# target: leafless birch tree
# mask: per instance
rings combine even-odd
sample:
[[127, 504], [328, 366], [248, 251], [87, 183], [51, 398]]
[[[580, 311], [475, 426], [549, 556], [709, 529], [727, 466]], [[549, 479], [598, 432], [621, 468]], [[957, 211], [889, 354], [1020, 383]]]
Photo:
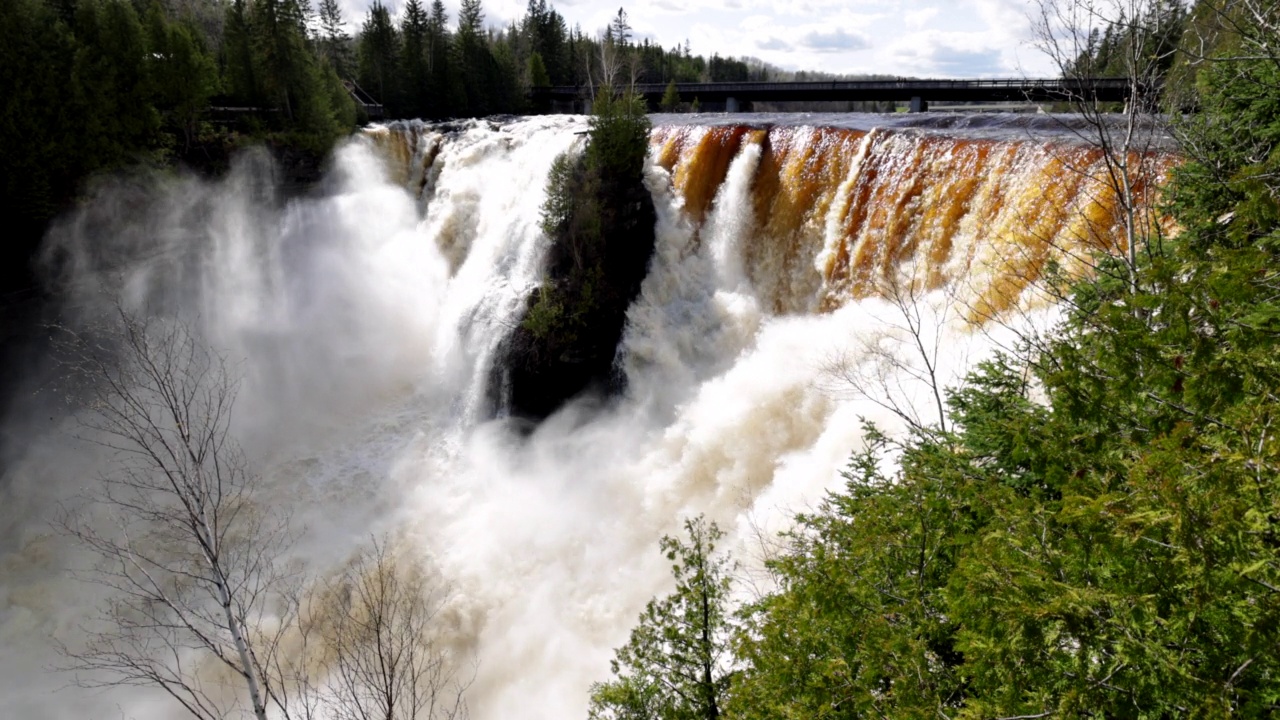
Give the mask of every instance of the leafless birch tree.
[[293, 540], [287, 516], [263, 505], [259, 485], [231, 431], [231, 414], [239, 385], [232, 367], [182, 323], [143, 319], [118, 310], [112, 330], [92, 333], [65, 332], [73, 400], [82, 406], [83, 438], [104, 450], [110, 463], [59, 524], [95, 558], [81, 577], [106, 589], [105, 609], [84, 629], [85, 639], [60, 644], [67, 668], [81, 687], [151, 686], [162, 689], [199, 720], [223, 720], [243, 714], [292, 720], [454, 720], [465, 716], [463, 681], [453, 654], [437, 641], [436, 621], [446, 597], [418, 562], [392, 556], [385, 542], [376, 542], [333, 581], [313, 583], [283, 560]]
[[[1163, 76], [1179, 43], [1182, 25], [1163, 9], [1170, 3], [1159, 0], [1038, 0], [1032, 15], [1032, 26], [1037, 46], [1053, 63], [1062, 79], [1068, 81], [1065, 100], [1083, 123], [1064, 122], [1061, 126], [1100, 151], [1100, 163], [1082, 167], [1068, 161], [1066, 169], [1086, 174], [1098, 191], [1115, 198], [1115, 219], [1123, 234], [1121, 256], [1130, 286], [1136, 291], [1138, 258], [1152, 240], [1159, 241], [1157, 154], [1159, 138], [1167, 127], [1158, 114], [1158, 100]], [[1105, 70], [1094, 58], [1101, 37], [1113, 37], [1108, 60], [1109, 69], [1119, 68], [1128, 84], [1128, 100], [1123, 113], [1117, 115], [1094, 92]], [[1112, 228], [1097, 228], [1104, 237]]]
[[144, 320], [119, 310], [115, 331], [90, 335], [67, 332], [69, 363], [88, 407], [82, 414], [84, 438], [106, 450], [110, 466], [97, 478], [87, 479], [86, 503], [64, 515], [60, 525], [97, 558], [83, 577], [108, 589], [105, 608], [87, 631], [87, 642], [61, 647], [81, 686], [141, 685], [159, 687], [202, 720], [224, 720], [247, 700], [252, 716], [266, 720], [268, 705], [279, 690], [262, 670], [288, 610], [280, 607], [279, 587], [292, 581], [289, 571], [276, 562], [291, 543], [287, 519], [258, 504], [254, 491], [256, 480], [229, 429], [238, 384], [225, 358], [209, 349], [182, 323]]
[[[948, 427], [944, 384], [947, 379], [942, 368], [944, 333], [953, 313], [954, 298], [933, 298], [909, 270], [900, 273], [892, 270], [879, 284], [877, 295], [892, 305], [895, 314], [885, 330], [858, 337], [853, 352], [839, 354], [829, 361], [826, 371], [845, 387], [894, 414], [913, 429], [920, 431], [930, 427], [946, 432]], [[927, 411], [917, 406], [918, 387], [927, 392]]]
[[463, 676], [456, 656], [438, 639], [438, 617], [448, 597], [439, 584], [432, 581], [423, 565], [403, 557], [395, 558], [384, 541], [375, 541], [370, 550], [360, 555], [326, 590], [330, 621], [320, 625], [328, 655], [327, 672], [334, 720], [454, 720], [467, 717], [463, 694], [470, 681]]

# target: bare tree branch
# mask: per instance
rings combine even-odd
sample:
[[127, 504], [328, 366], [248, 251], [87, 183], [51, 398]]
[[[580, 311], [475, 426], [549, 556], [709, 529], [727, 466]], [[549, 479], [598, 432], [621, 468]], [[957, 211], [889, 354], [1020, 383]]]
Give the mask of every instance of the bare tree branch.
[[255, 625], [273, 612], [273, 587], [289, 577], [275, 562], [293, 541], [286, 519], [255, 503], [256, 480], [230, 431], [231, 412], [238, 387], [223, 356], [206, 348], [185, 324], [139, 318], [118, 308], [115, 325], [104, 332], [63, 332], [72, 377], [86, 389], [89, 409], [80, 415], [86, 439], [109, 451], [110, 467], [87, 489], [81, 512], [65, 511], [58, 524], [96, 557], [98, 562], [80, 576], [111, 591], [106, 606], [82, 645], [60, 647], [80, 686], [157, 685], [196, 717], [221, 720], [241, 696], [210, 680], [221, 675], [236, 679], [258, 720], [266, 720], [268, 699], [277, 692], [263, 675], [264, 649], [256, 644]]

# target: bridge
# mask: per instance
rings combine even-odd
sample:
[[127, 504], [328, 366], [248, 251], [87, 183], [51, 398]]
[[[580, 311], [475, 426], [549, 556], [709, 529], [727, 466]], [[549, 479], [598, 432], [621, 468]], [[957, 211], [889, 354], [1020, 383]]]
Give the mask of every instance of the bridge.
[[[676, 88], [683, 102], [698, 100], [702, 107], [716, 107], [731, 112], [749, 109], [751, 103], [757, 101], [905, 101], [915, 112], [927, 110], [929, 102], [1006, 102], [1011, 101], [1056, 102], [1083, 98], [1107, 102], [1126, 102], [1129, 98], [1131, 83], [1128, 78], [1075, 78], [1071, 79], [917, 79], [779, 82], [676, 83]], [[552, 86], [531, 89], [530, 99], [557, 107], [581, 105], [588, 112], [590, 92], [586, 87]], [[653, 107], [657, 107], [668, 86], [663, 83], [640, 83], [634, 88]]]

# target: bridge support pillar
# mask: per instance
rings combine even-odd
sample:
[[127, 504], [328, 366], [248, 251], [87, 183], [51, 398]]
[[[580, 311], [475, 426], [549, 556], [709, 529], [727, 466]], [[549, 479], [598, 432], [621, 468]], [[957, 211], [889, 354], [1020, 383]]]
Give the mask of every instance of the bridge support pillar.
[[914, 113], [926, 112], [928, 109], [928, 101], [919, 96], [915, 96], [910, 99], [909, 112]]
[[583, 107], [583, 114], [588, 115], [592, 114], [593, 107], [592, 106], [592, 98], [587, 98], [582, 101]]
[[740, 112], [740, 108], [738, 100], [734, 97], [727, 97], [725, 111], [727, 113], [735, 113]]

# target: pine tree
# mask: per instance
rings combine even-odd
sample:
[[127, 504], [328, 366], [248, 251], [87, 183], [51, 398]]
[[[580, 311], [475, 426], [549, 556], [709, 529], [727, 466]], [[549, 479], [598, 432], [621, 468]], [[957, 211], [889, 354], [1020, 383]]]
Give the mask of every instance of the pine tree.
[[402, 49], [401, 55], [402, 77], [404, 92], [404, 112], [406, 116], [422, 118], [431, 117], [431, 77], [428, 54], [430, 42], [428, 24], [429, 18], [420, 0], [410, 0], [406, 3], [401, 25]]
[[320, 0], [319, 11], [320, 34], [319, 47], [320, 54], [334, 70], [338, 76], [343, 78], [351, 76], [354, 70], [351, 54], [351, 39], [346, 30], [338, 0]]
[[226, 12], [223, 48], [224, 77], [223, 84], [226, 92], [236, 104], [245, 107], [258, 107], [262, 101], [257, 63], [254, 50], [253, 30], [246, 0], [232, 0]]
[[200, 116], [206, 110], [217, 83], [216, 65], [205, 50], [198, 31], [185, 22], [169, 22], [159, 2], [154, 2], [147, 12], [148, 40], [151, 54], [150, 73], [154, 103], [161, 114], [163, 124], [168, 130], [177, 134], [184, 150], [189, 148], [195, 137]]
[[620, 7], [617, 13], [611, 22], [607, 31], [607, 37], [611, 38], [618, 44], [625, 47], [629, 42], [632, 33], [632, 29], [630, 25], [624, 8]]
[[675, 81], [671, 80], [668, 84], [660, 103], [661, 112], [674, 113], [679, 111], [681, 104], [680, 96]]
[[530, 57], [528, 63], [528, 72], [529, 82], [532, 87], [545, 87], [550, 85], [551, 81], [540, 53], [534, 51]]
[[547, 5], [546, 0], [530, 0], [522, 26], [522, 32], [530, 49], [530, 53], [536, 53], [540, 55], [549, 77], [549, 84], [565, 84], [570, 82], [566, 43], [566, 29], [563, 17], [552, 8]]
[[84, 118], [66, 107], [77, 99], [68, 99], [67, 79], [71, 77], [76, 47], [74, 39], [57, 9], [39, 0], [0, 0], [0, 87], [7, 88], [0, 96], [0, 125], [8, 141], [0, 142], [0, 206], [7, 209], [6, 237], [0, 244], [0, 286], [7, 289], [26, 287], [35, 283], [29, 275], [30, 259], [44, 233], [45, 224], [72, 196], [86, 165]]
[[151, 85], [147, 63], [148, 49], [142, 25], [132, 5], [124, 0], [83, 0], [77, 8], [75, 32], [80, 49], [75, 53], [72, 77], [72, 99], [84, 124], [81, 141], [87, 167], [92, 169], [120, 164], [151, 143], [161, 120], [151, 101]]
[[448, 17], [442, 0], [433, 0], [428, 25], [428, 47], [431, 93], [433, 98], [431, 118], [442, 118], [457, 115], [462, 90], [453, 65], [452, 39], [448, 30]]
[[723, 711], [732, 676], [730, 647], [731, 617], [728, 609], [731, 563], [727, 557], [715, 555], [715, 545], [724, 536], [716, 525], [700, 517], [685, 522], [686, 541], [668, 536], [661, 540], [661, 549], [671, 564], [677, 588], [668, 596], [649, 601], [627, 644], [617, 650], [611, 666], [616, 679], [592, 686], [590, 715], [591, 720], [628, 720], [644, 718], [659, 720], [717, 720]]
[[456, 57], [459, 69], [457, 75], [465, 95], [464, 115], [484, 116], [494, 112], [492, 98], [493, 91], [492, 80], [494, 62], [487, 44], [483, 26], [484, 15], [480, 0], [461, 0], [456, 37]]
[[362, 87], [384, 106], [391, 117], [399, 117], [402, 109], [399, 79], [400, 37], [391, 19], [388, 9], [379, 0], [375, 0], [366, 17], [358, 43], [359, 82]]
[[278, 110], [290, 129], [332, 137], [340, 131], [333, 104], [334, 95], [327, 86], [325, 75], [320, 70], [307, 38], [307, 7], [297, 0], [255, 0], [252, 20], [256, 65], [263, 95], [269, 105]]

